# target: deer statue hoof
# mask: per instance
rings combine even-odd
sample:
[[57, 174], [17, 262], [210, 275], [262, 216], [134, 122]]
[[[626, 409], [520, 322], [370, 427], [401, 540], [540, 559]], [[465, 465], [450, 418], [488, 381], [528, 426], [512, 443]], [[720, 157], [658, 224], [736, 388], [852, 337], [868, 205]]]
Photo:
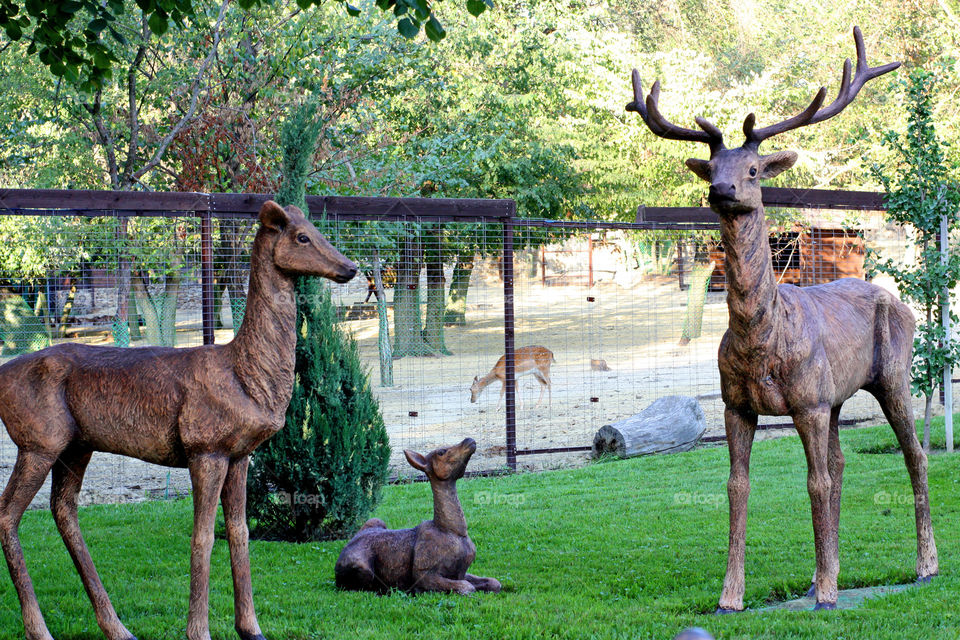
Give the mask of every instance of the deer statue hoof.
[[817, 602], [814, 608], [814, 611], [827, 610], [835, 610], [837, 607], [836, 603], [826, 602]]
[[257, 634], [255, 635], [238, 630], [237, 632], [241, 640], [266, 640], [262, 634]]
[[725, 615], [730, 614], [741, 613], [742, 610], [720, 607], [718, 606], [714, 613], [716, 615]]

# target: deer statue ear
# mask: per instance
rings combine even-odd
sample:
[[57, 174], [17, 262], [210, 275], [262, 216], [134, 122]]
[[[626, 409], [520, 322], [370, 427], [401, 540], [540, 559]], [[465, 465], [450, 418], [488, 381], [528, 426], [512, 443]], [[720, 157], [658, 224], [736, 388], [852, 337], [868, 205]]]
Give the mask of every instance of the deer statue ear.
[[404, 450], [404, 455], [411, 466], [425, 473], [427, 469], [427, 461], [425, 457], [419, 453], [411, 450]]
[[272, 200], [268, 200], [262, 207], [259, 213], [259, 219], [262, 225], [274, 231], [281, 232], [286, 226], [290, 220], [288, 213], [277, 203]]
[[475, 376], [473, 380], [473, 382], [478, 382], [479, 380], [478, 376]]
[[789, 169], [794, 165], [798, 157], [794, 151], [782, 151], [761, 157], [761, 169], [759, 173], [759, 179], [765, 179], [772, 178]]
[[694, 158], [690, 158], [685, 161], [686, 166], [701, 179], [707, 182], [712, 182], [711, 170], [710, 168], [709, 161]]

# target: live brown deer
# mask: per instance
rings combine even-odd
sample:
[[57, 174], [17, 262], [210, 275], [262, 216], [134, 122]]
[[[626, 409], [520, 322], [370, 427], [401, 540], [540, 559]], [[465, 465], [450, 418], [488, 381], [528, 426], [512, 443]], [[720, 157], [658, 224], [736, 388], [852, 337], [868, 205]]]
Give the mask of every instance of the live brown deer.
[[[526, 346], [515, 349], [515, 378], [525, 375], [533, 375], [540, 384], [540, 393], [536, 406], [540, 407], [544, 390], [548, 390], [548, 401], [552, 406], [552, 392], [550, 374], [551, 363], [555, 362], [553, 353], [547, 348], [540, 346]], [[475, 376], [470, 389], [471, 393], [471, 403], [475, 403], [483, 390], [495, 381], [500, 381], [501, 385], [497, 409], [501, 406], [505, 390], [507, 365], [506, 355], [500, 357], [491, 371], [482, 377]]]
[[476, 547], [468, 536], [466, 520], [456, 491], [456, 482], [463, 477], [468, 461], [476, 450], [476, 442], [469, 437], [457, 445], [434, 450], [425, 456], [410, 450], [403, 451], [410, 465], [426, 474], [431, 486], [434, 502], [434, 517], [411, 529], [389, 530], [382, 520], [374, 518], [367, 521], [342, 551], [335, 566], [336, 583], [339, 588], [383, 593], [393, 589], [415, 592], [437, 591], [469, 594], [475, 591], [499, 592], [502, 586], [496, 579], [476, 576], [466, 573], [476, 556]]
[[719, 364], [730, 464], [728, 487], [730, 522], [728, 562], [718, 613], [743, 609], [745, 536], [751, 449], [759, 415], [791, 415], [806, 454], [816, 556], [814, 580], [817, 608], [835, 608], [839, 565], [838, 532], [844, 459], [839, 442], [838, 419], [842, 403], [862, 388], [876, 397], [899, 442], [913, 487], [917, 536], [917, 576], [924, 581], [938, 573], [938, 560], [930, 517], [927, 482], [927, 459], [915, 435], [909, 380], [915, 322], [910, 309], [882, 287], [851, 277], [807, 288], [776, 284], [759, 182], [791, 168], [798, 156], [790, 150], [760, 156], [758, 146], [772, 136], [834, 117], [850, 104], [866, 82], [899, 67], [899, 62], [869, 68], [861, 31], [853, 28], [858, 59], [855, 76], [851, 79], [851, 62], [847, 58], [837, 99], [823, 108], [826, 89], [821, 87], [805, 111], [780, 123], [757, 129], [752, 112], [743, 123], [746, 140], [740, 148], [726, 149], [720, 129], [701, 117], [696, 119], [701, 131], [680, 127], [666, 120], [658, 110], [660, 84], [656, 82], [644, 100], [639, 74], [633, 70], [634, 99], [626, 109], [638, 112], [653, 133], [666, 139], [702, 142], [710, 147], [710, 160], [688, 159], [685, 165], [710, 185], [709, 201], [720, 222], [727, 277], [729, 325], [719, 348]]
[[118, 618], [94, 566], [78, 525], [77, 496], [92, 452], [101, 451], [134, 457], [156, 464], [189, 469], [193, 490], [194, 526], [191, 544], [191, 575], [187, 637], [191, 640], [208, 640], [209, 575], [217, 502], [222, 501], [233, 576], [236, 630], [243, 640], [263, 639], [253, 606], [245, 508], [249, 453], [283, 426], [294, 380], [296, 300], [294, 282], [299, 275], [321, 276], [343, 283], [354, 277], [358, 267], [338, 252], [294, 206], [284, 208], [269, 200], [258, 213], [261, 225], [253, 244], [247, 308], [244, 321], [232, 343], [191, 348], [123, 348], [62, 344], [20, 357], [0, 367], [0, 416], [18, 450], [15, 466], [0, 500], [0, 540], [21, 605], [26, 639], [51, 640], [25, 564], [17, 532], [22, 515], [52, 469], [51, 509], [59, 531], [81, 577], [103, 633], [111, 640], [134, 638]]

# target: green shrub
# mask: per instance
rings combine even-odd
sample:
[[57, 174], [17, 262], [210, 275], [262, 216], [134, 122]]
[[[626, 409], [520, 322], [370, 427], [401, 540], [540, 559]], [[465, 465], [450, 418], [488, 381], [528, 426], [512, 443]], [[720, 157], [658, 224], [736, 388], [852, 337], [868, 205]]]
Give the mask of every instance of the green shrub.
[[[252, 535], [257, 538], [302, 541], [341, 537], [350, 534], [375, 506], [386, 478], [390, 451], [386, 429], [354, 340], [336, 325], [336, 311], [327, 285], [319, 279], [303, 277], [297, 282], [297, 341], [294, 389], [284, 428], [254, 452], [248, 480], [248, 515]], [[277, 196], [281, 204], [295, 204], [306, 212], [303, 179], [310, 165], [304, 158], [312, 159], [318, 128], [312, 125], [315, 110], [304, 106], [294, 112], [282, 131], [285, 177], [284, 189]]]

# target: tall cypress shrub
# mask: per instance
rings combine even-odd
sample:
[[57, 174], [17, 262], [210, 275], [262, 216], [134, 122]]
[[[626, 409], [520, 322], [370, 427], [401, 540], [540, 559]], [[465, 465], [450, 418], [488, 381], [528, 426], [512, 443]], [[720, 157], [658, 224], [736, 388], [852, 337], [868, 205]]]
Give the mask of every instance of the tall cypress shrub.
[[[390, 451], [385, 427], [354, 340], [336, 324], [336, 311], [328, 286], [319, 278], [302, 277], [297, 284], [297, 341], [294, 388], [284, 428], [254, 452], [248, 480], [248, 515], [252, 535], [259, 538], [304, 541], [341, 537], [352, 532], [377, 503], [386, 477]], [[293, 204], [308, 214], [305, 199], [306, 181], [320, 128], [313, 105], [294, 109], [282, 130], [284, 183], [276, 199], [283, 205]]]

